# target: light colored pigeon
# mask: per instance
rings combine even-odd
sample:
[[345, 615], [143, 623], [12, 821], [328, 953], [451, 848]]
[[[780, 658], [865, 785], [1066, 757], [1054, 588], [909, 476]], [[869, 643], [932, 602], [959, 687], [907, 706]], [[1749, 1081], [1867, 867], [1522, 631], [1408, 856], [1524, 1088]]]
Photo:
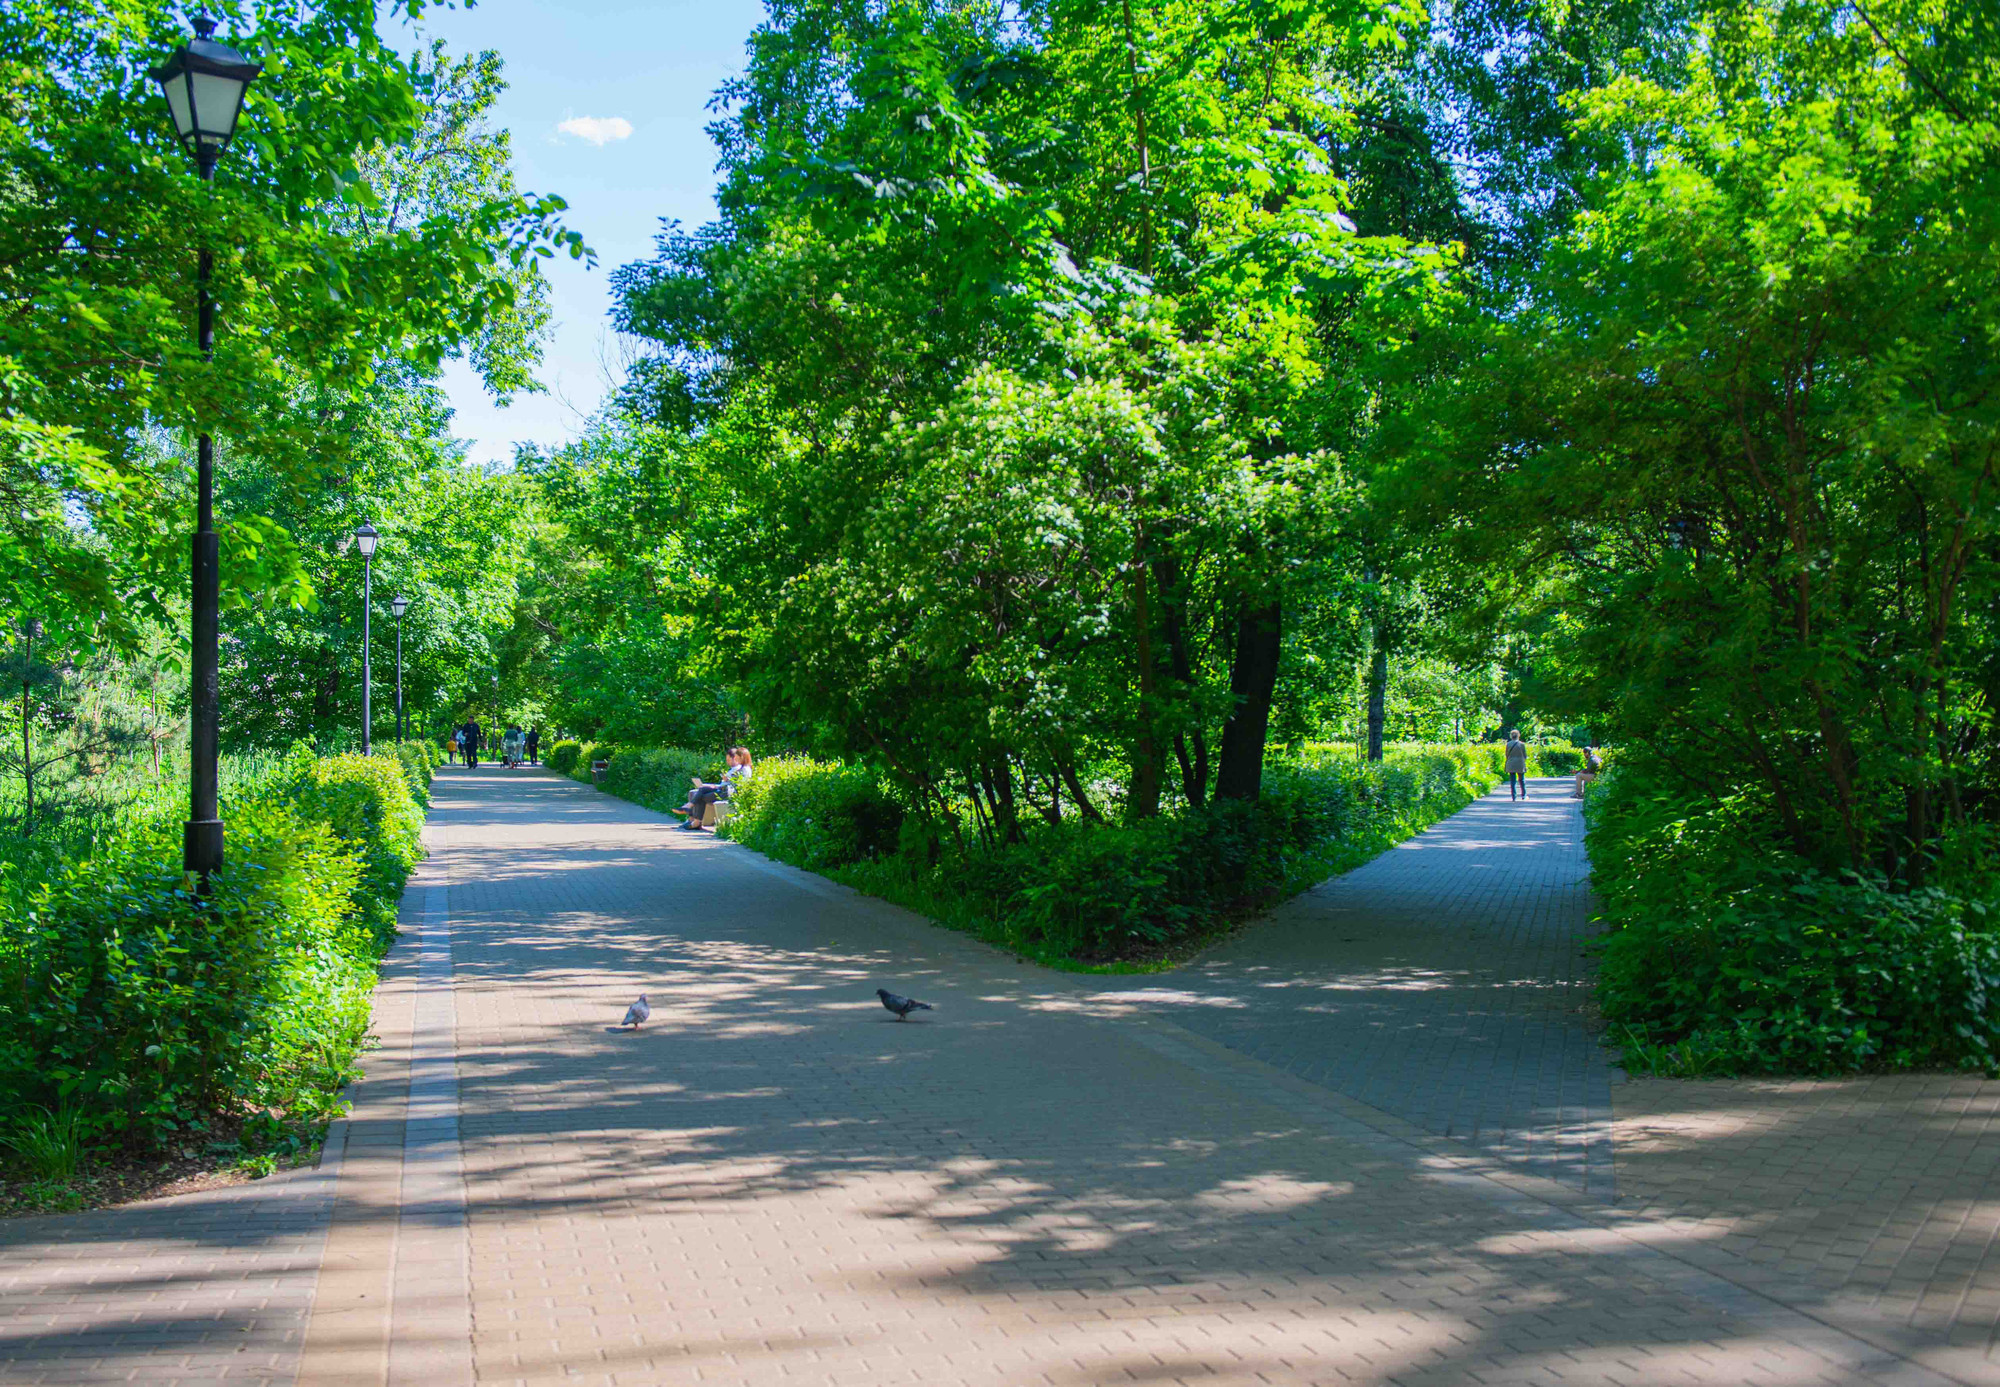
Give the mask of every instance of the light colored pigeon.
[[621, 1024], [635, 1029], [650, 1017], [651, 1010], [647, 995], [642, 994], [628, 1008]]
[[909, 1013], [917, 1009], [930, 1010], [934, 1009], [928, 1004], [890, 992], [886, 989], [878, 988], [877, 995], [886, 1009], [895, 1014], [899, 1021], [906, 1020]]

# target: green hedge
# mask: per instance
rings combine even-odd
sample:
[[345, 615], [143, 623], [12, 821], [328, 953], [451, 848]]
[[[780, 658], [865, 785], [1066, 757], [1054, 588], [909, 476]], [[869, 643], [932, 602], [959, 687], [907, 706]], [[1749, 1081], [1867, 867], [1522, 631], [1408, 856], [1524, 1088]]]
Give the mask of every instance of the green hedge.
[[1703, 798], [1683, 792], [1664, 768], [1622, 759], [1592, 790], [1585, 807], [1594, 886], [1608, 931], [1601, 941], [1600, 1004], [1628, 1069], [1677, 1075], [1848, 1072], [1866, 1068], [2000, 1068], [2000, 913], [1986, 888], [1901, 890], [1877, 876], [1824, 874], [1796, 857], [1775, 837], [1776, 812], [1752, 793]]
[[47, 853], [37, 864], [15, 856], [0, 873], [0, 1109], [17, 1113], [35, 1106], [78, 1109], [96, 1141], [114, 1136], [144, 1148], [222, 1118], [275, 1109], [291, 1123], [320, 1123], [335, 1112], [366, 1029], [376, 963], [392, 934], [396, 900], [418, 855], [423, 812], [411, 787], [422, 757], [393, 753], [315, 758], [301, 748], [226, 805], [227, 863], [204, 901], [179, 869], [180, 832], [174, 817], [133, 824], [79, 858]]
[[815, 871], [825, 871], [896, 852], [906, 811], [865, 767], [818, 762], [802, 757], [774, 757], [755, 764], [752, 778], [733, 793], [734, 815], [723, 824], [719, 832], [770, 856]]
[[[715, 783], [724, 767], [719, 753], [703, 753], [675, 747], [651, 749], [612, 747], [598, 750], [597, 757], [608, 762], [599, 785], [608, 792], [656, 810], [667, 811], [678, 807], [687, 801], [694, 779]], [[589, 760], [579, 762], [587, 780]]]
[[889, 788], [865, 767], [785, 757], [762, 761], [721, 833], [774, 857], [814, 870], [1051, 963], [1095, 965], [1157, 958], [1206, 937], [1229, 921], [1354, 864], [1466, 805], [1498, 782], [1479, 748], [1398, 746], [1372, 766], [1337, 746], [1274, 761], [1259, 800], [1128, 824], [1027, 823], [1022, 843], [987, 846], [906, 811]]
[[594, 784], [591, 768], [594, 762], [612, 757], [619, 749], [614, 745], [605, 743], [566, 741], [556, 743], [545, 760], [545, 764], [559, 773], [585, 784]]

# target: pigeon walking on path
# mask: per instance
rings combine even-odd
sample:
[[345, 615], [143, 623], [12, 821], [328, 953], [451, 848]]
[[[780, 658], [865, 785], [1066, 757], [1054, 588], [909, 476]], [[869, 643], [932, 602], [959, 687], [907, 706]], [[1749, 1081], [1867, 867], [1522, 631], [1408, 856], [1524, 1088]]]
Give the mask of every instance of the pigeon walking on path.
[[642, 993], [628, 1008], [621, 1024], [634, 1030], [650, 1017], [651, 1010], [647, 995]]
[[934, 1009], [929, 1004], [910, 998], [902, 997], [885, 989], [877, 988], [877, 994], [885, 1008], [897, 1016], [899, 1021], [906, 1020], [910, 1012], [917, 1009], [928, 1010]]

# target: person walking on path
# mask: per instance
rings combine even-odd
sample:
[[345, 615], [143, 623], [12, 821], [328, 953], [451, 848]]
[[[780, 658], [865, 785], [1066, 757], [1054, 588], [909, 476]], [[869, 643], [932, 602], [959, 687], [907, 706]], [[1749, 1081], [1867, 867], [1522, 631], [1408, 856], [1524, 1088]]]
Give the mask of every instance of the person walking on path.
[[482, 730], [475, 718], [469, 717], [462, 730], [464, 735], [464, 747], [467, 769], [477, 768], [478, 763], [477, 756], [481, 741]]
[[540, 737], [538, 725], [531, 725], [526, 734], [525, 744], [527, 756], [530, 764], [538, 764], [538, 752]]
[[463, 757], [465, 749], [465, 734], [463, 726], [455, 726], [451, 731], [449, 740], [451, 747], [451, 760], [455, 764]]
[[1527, 761], [1527, 748], [1517, 728], [1509, 731], [1508, 740], [1504, 752], [1504, 771], [1510, 792], [1510, 800], [1526, 798], [1525, 773]]

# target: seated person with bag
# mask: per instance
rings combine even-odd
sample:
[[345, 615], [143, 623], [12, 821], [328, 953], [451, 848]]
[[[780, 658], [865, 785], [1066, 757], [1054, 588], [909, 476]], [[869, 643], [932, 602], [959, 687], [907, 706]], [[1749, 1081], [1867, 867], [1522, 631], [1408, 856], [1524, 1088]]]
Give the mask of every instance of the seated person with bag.
[[701, 822], [708, 805], [719, 800], [728, 801], [733, 790], [753, 775], [752, 758], [748, 748], [738, 746], [730, 748], [726, 754], [727, 768], [720, 783], [710, 784], [696, 781], [688, 802], [682, 808], [688, 817], [686, 823], [681, 826], [684, 831], [702, 831]]

